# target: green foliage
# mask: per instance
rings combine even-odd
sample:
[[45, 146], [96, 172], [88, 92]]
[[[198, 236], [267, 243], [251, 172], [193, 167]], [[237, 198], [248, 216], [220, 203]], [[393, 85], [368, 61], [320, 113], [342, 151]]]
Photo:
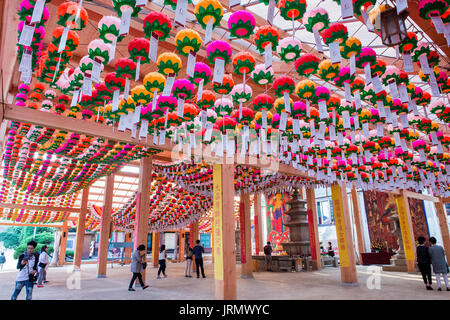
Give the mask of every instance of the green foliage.
[[33, 237], [34, 229], [32, 231], [31, 235], [29, 235], [29, 231], [27, 230], [24, 231], [23, 235], [21, 235], [22, 240], [20, 243], [20, 245], [15, 248], [14, 259], [17, 259], [27, 248], [27, 243], [32, 240], [36, 241], [38, 244], [34, 252], [40, 252], [43, 245], [48, 245], [49, 247], [48, 253], [53, 252], [53, 247], [49, 245], [53, 242], [54, 238], [54, 234], [45, 230], [51, 228], [37, 228], [40, 229], [44, 229], [39, 234], [36, 230], [36, 237]]
[[15, 227], [11, 227], [7, 231], [0, 233], [0, 242], [3, 242], [4, 246], [9, 249], [13, 249], [17, 247], [20, 243], [19, 239], [20, 235], [20, 231], [18, 231]]
[[[19, 227], [13, 226], [15, 227], [10, 227], [4, 232], [0, 233], [0, 241], [3, 242], [5, 247], [9, 249], [15, 249], [24, 242], [27, 242], [33, 239], [34, 227]], [[38, 227], [36, 230], [36, 239], [42, 234], [46, 235], [42, 241], [37, 240], [38, 243], [49, 243], [53, 240], [53, 235], [55, 231], [54, 228]], [[45, 237], [49, 238], [47, 237], [50, 233], [52, 240], [48, 242]]]
[[66, 258], [67, 256], [73, 258], [74, 256], [74, 251], [70, 250], [66, 250]]

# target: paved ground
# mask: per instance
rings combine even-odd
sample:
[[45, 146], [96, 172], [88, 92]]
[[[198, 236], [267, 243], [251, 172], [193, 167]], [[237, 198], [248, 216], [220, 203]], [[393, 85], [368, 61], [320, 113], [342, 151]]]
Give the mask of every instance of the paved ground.
[[[336, 299], [384, 299], [388, 300], [399, 299], [450, 299], [450, 292], [425, 291], [420, 274], [412, 274], [392, 272], [381, 272], [379, 289], [368, 289], [367, 280], [371, 274], [366, 266], [357, 266], [359, 287], [343, 287], [340, 283], [340, 268], [327, 267], [319, 271], [309, 272], [277, 273], [260, 272], [254, 274], [254, 279], [242, 279], [238, 276], [238, 299], [279, 299], [283, 300], [296, 299], [317, 299], [321, 300]], [[155, 279], [157, 270], [150, 266], [147, 270], [147, 283], [151, 286], [145, 290], [137, 287], [135, 292], [128, 292], [127, 288], [131, 275], [129, 266], [108, 265], [107, 278], [101, 279], [96, 279], [96, 265], [91, 264], [82, 266], [80, 289], [70, 289], [76, 286], [76, 280], [70, 281], [67, 287], [67, 279], [72, 275], [70, 266], [50, 268], [47, 279], [51, 281], [45, 288], [34, 288], [33, 298], [54, 300], [67, 299], [152, 299], [209, 300], [214, 298], [213, 264], [209, 261], [205, 261], [207, 279], [184, 278], [184, 263], [168, 263], [167, 272], [168, 278], [159, 280]], [[0, 299], [9, 299], [14, 287], [14, 282], [17, 271], [2, 271], [0, 275]], [[25, 289], [18, 298], [25, 299]], [[238, 264], [237, 269], [239, 275], [240, 269]]]

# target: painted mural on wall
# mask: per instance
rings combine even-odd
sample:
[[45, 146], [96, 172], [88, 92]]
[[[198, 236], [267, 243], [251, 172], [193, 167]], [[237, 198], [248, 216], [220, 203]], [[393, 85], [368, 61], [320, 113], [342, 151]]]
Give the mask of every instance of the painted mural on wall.
[[286, 217], [285, 213], [289, 208], [288, 203], [291, 199], [288, 193], [278, 193], [268, 197], [267, 208], [267, 234], [268, 236], [267, 241], [271, 241], [274, 251], [281, 251], [282, 249], [280, 243], [289, 241], [289, 228], [285, 227]]
[[[397, 213], [396, 203], [393, 195], [389, 193], [373, 191], [364, 191], [364, 200], [370, 239], [371, 243], [382, 244], [384, 248], [393, 249], [398, 249], [397, 237], [393, 236], [394, 225], [390, 220], [391, 216]], [[428, 237], [428, 226], [427, 226], [423, 200], [409, 199], [410, 208], [414, 234], [416, 239], [421, 235]]]

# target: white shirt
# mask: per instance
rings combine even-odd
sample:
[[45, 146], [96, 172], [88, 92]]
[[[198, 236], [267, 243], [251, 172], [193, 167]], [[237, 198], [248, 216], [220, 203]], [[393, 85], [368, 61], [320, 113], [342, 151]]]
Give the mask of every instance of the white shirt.
[[[49, 261], [49, 257], [47, 253], [44, 250], [39, 256], [39, 258], [38, 265], [41, 263], [48, 265]], [[38, 266], [39, 267], [41, 270], [42, 268]]]
[[165, 260], [165, 250], [161, 251], [163, 252], [159, 252], [159, 260]]
[[24, 281], [29, 280], [29, 275], [33, 270], [34, 265], [35, 261], [35, 256], [33, 255], [28, 261], [26, 265], [20, 270], [16, 278], [16, 281]]

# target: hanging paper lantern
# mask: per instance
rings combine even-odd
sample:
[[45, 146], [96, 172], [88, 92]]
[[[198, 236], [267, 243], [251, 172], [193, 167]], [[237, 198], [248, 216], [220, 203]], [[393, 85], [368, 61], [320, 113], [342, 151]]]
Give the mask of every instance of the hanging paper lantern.
[[407, 32], [407, 35], [403, 42], [399, 44], [399, 51], [402, 52], [413, 52], [417, 46], [418, 41], [417, 36], [414, 32]]
[[193, 77], [188, 76], [188, 80], [197, 85], [199, 85], [200, 81], [203, 80], [203, 84], [205, 85], [210, 82], [212, 74], [211, 70], [209, 66], [202, 62], [196, 62], [195, 66], [194, 67], [194, 73]]
[[175, 97], [171, 96], [162, 96], [162, 95], [158, 97], [157, 101], [157, 105], [162, 109], [166, 111], [167, 110], [171, 111], [170, 112], [174, 111], [177, 106], [177, 100]]
[[[62, 50], [71, 51], [75, 51], [78, 46], [80, 42], [79, 36], [78, 36], [77, 32], [70, 30], [69, 31], [66, 40], [64, 49]], [[55, 28], [52, 34], [52, 38], [51, 42], [57, 47], [59, 47], [62, 36], [64, 31], [64, 27], [59, 27]]]
[[118, 77], [117, 77], [115, 72], [110, 72], [112, 73], [108, 73], [105, 77], [105, 84], [107, 88], [111, 91], [114, 91], [119, 90], [119, 91], [123, 90], [123, 89], [125, 85], [125, 79]]
[[251, 73], [254, 69], [255, 65], [255, 60], [253, 56], [248, 52], [243, 51], [245, 52], [240, 52], [235, 55], [232, 61], [232, 63], [235, 73], [239, 74], [239, 75]]
[[315, 94], [317, 84], [312, 81], [307, 79], [298, 82], [295, 88], [295, 92], [299, 97], [303, 99], [310, 100]]
[[265, 47], [270, 44], [272, 45], [272, 50], [273, 52], [276, 48], [278, 44], [280, 36], [279, 35], [278, 30], [273, 27], [269, 25], [264, 25], [266, 26], [262, 26], [258, 27], [255, 33], [254, 41], [256, 45], [257, 50], [262, 54], [265, 50]]
[[147, 90], [151, 93], [152, 93], [156, 90], [158, 92], [163, 92], [166, 81], [166, 78], [161, 73], [155, 72], [150, 72], [144, 77], [143, 82], [144, 85]]
[[277, 52], [280, 56], [281, 60], [285, 61], [283, 62], [288, 62], [293, 61], [299, 58], [302, 49], [302, 45], [301, 41], [293, 37], [288, 37], [281, 40], [277, 48]]
[[381, 79], [382, 80], [384, 85], [387, 86], [388, 86], [389, 82], [393, 80], [397, 83], [397, 80], [399, 76], [400, 72], [400, 70], [396, 67], [392, 65], [388, 65], [390, 66], [387, 66], [385, 71]]
[[55, 91], [54, 91], [50, 89], [48, 90], [46, 90], [44, 95], [46, 99], [51, 100], [53, 100], [56, 96], [56, 95]]
[[220, 94], [225, 95], [229, 94], [232, 90], [234, 86], [234, 82], [232, 76], [230, 75], [225, 74], [223, 78], [223, 82], [222, 84], [218, 83], [214, 83], [213, 85], [213, 89], [216, 93]]
[[361, 50], [362, 47], [361, 42], [358, 38], [354, 37], [349, 37], [343, 44], [342, 42], [340, 47], [341, 53], [342, 58], [350, 59], [351, 56], [357, 56], [360, 54]]
[[[428, 63], [430, 67], [433, 67], [439, 65], [440, 60], [439, 55], [435, 50], [430, 50], [427, 56]], [[420, 60], [419, 62], [418, 61], [420, 67]]]
[[384, 73], [386, 69], [386, 63], [384, 60], [377, 58], [375, 64], [371, 65], [371, 74], [373, 78], [376, 74], [379, 77], [381, 77]]
[[212, 26], [213, 28], [219, 25], [222, 19], [224, 11], [221, 3], [217, 0], [200, 0], [195, 6], [194, 13], [198, 21], [202, 28], [206, 29], [208, 23], [212, 18]]
[[334, 80], [335, 84], [342, 87], [344, 86], [344, 83], [349, 83], [349, 84], [354, 81], [355, 77], [355, 74], [351, 75], [350, 70], [350, 68], [346, 67], [342, 67], [344, 68], [341, 68], [338, 75]]
[[427, 42], [423, 41], [418, 41], [415, 49], [412, 55], [412, 57], [413, 61], [418, 62], [419, 62], [419, 57], [423, 54], [429, 55], [431, 50], [429, 45]]
[[228, 28], [230, 33], [232, 37], [243, 38], [248, 39], [254, 32], [255, 26], [256, 24], [254, 16], [248, 11], [244, 10], [240, 10], [232, 13], [228, 20]]
[[130, 56], [131, 59], [136, 62], [147, 63], [150, 61], [148, 56], [149, 54], [149, 44], [150, 44], [149, 40], [148, 40], [144, 38], [135, 38], [129, 42], [128, 49]]
[[302, 54], [299, 59], [298, 58], [295, 62], [295, 67], [297, 72], [300, 76], [304, 76], [307, 77], [312, 74], [316, 73], [319, 63], [319, 58], [314, 55], [315, 54], [311, 54], [307, 53], [309, 54]]
[[151, 102], [151, 98], [152, 96], [150, 92], [148, 91], [144, 85], [136, 85], [131, 91], [131, 96], [136, 103], [140, 104], [145, 105]]
[[318, 74], [320, 78], [326, 81], [333, 79], [338, 75], [340, 66], [337, 62], [337, 64], [332, 64], [330, 59], [326, 59], [321, 62], [318, 67]]
[[247, 102], [251, 100], [252, 92], [252, 91], [251, 87], [245, 84], [241, 83], [234, 86], [231, 92], [231, 93], [233, 100], [236, 104], [243, 103]]
[[420, 0], [418, 8], [419, 12], [419, 14], [423, 19], [430, 20], [433, 15], [435, 15], [440, 16], [444, 14], [448, 8], [449, 4], [444, 0]]
[[305, 13], [307, 5], [306, 0], [280, 0], [278, 4], [278, 6], [280, 10], [280, 14], [284, 19], [289, 21], [301, 19]]
[[121, 99], [119, 103], [119, 106], [120, 114], [127, 114], [130, 112], [134, 112], [136, 107], [136, 102], [131, 96], [127, 98], [129, 99]]
[[230, 115], [234, 107], [233, 103], [230, 99], [224, 98], [220, 98], [222, 99], [217, 99], [214, 105], [214, 111], [218, 114], [223, 116], [224, 115]]
[[135, 77], [136, 71], [136, 64], [133, 60], [126, 58], [119, 58], [115, 64], [116, 71], [116, 75], [117, 77], [121, 77], [125, 79], [131, 79]]
[[265, 68], [265, 64], [259, 64], [257, 65], [256, 65], [254, 70], [251, 75], [254, 82], [259, 85], [266, 85], [272, 82], [274, 73], [272, 67], [268, 69]]
[[160, 54], [156, 62], [160, 73], [167, 75], [174, 73], [174, 74], [178, 74], [182, 67], [182, 62], [178, 55], [175, 54], [170, 52], [163, 52], [165, 53]]
[[271, 109], [273, 105], [273, 101], [272, 97], [266, 94], [260, 94], [253, 99], [253, 109], [256, 111], [260, 111], [264, 109], [266, 110], [270, 110]]
[[174, 82], [172, 91], [174, 96], [180, 99], [182, 99], [186, 100], [191, 98], [194, 94], [194, 86], [186, 79], [178, 79]]
[[172, 27], [172, 23], [169, 17], [165, 14], [161, 12], [152, 11], [144, 18], [143, 23], [143, 28], [146, 38], [151, 38], [152, 36], [156, 36], [158, 40], [163, 41], [169, 36], [170, 31]]
[[328, 27], [329, 23], [329, 18], [328, 13], [325, 9], [321, 8], [315, 8], [310, 10], [309, 10], [304, 14], [303, 19], [303, 24], [304, 24], [307, 31], [312, 32], [313, 32], [314, 29], [320, 32]]
[[207, 57], [208, 61], [212, 64], [214, 64], [216, 59], [222, 59], [225, 61], [225, 65], [229, 63], [231, 59], [232, 53], [232, 49], [230, 45], [225, 41], [221, 40], [215, 40], [210, 43], [207, 47], [206, 52], [207, 50]]
[[286, 93], [289, 94], [293, 93], [295, 88], [295, 83], [293, 79], [291, 77], [287, 76], [280, 76], [275, 79], [273, 83], [272, 88], [274, 91], [276, 96], [281, 97]]
[[116, 38], [117, 42], [121, 41], [124, 37], [125, 36], [119, 36], [120, 26], [120, 20], [118, 17], [114, 16], [103, 16], [100, 20], [98, 24], [99, 37], [106, 43], [112, 43]]
[[343, 43], [347, 40], [348, 36], [348, 31], [344, 24], [340, 23], [333, 23], [329, 25], [329, 27], [324, 30], [321, 35], [325, 43], [328, 45], [335, 41], [339, 43], [339, 44]]
[[362, 11], [369, 12], [373, 7], [376, 3], [376, 0], [355, 0], [357, 1], [353, 1], [353, 5], [354, 11], [355, 16], [357, 17], [361, 16], [362, 12]]
[[188, 56], [190, 52], [198, 52], [202, 43], [202, 40], [198, 32], [192, 29], [182, 29], [176, 34], [175, 39], [175, 44], [177, 49], [179, 53], [185, 56]]
[[372, 65], [376, 63], [376, 53], [372, 48], [368, 47], [364, 47], [363, 49], [362, 47], [361, 53], [356, 58], [356, 66], [359, 68], [364, 68], [364, 66], [368, 64]]
[[[284, 98], [277, 98], [274, 103], [273, 105], [277, 113], [282, 114], [280, 113], [286, 112], [285, 107], [285, 102]], [[291, 106], [294, 104], [293, 100], [290, 98], [289, 97], [289, 102]]]
[[58, 6], [57, 13], [57, 24], [64, 27], [69, 27], [73, 30], [80, 30], [84, 28], [87, 24], [88, 16], [87, 12], [82, 6], [79, 14], [79, 18], [76, 22], [75, 20], [77, 13], [79, 7], [77, 3], [70, 1], [65, 2]]
[[352, 93], [356, 91], [360, 91], [361, 92], [364, 90], [365, 86], [365, 80], [358, 76], [354, 78], [354, 79], [350, 84], [351, 91]]
[[208, 90], [204, 90], [202, 93], [202, 95], [201, 99], [197, 101], [198, 106], [202, 108], [211, 108], [213, 107], [216, 100], [216, 97], [212, 91]]

